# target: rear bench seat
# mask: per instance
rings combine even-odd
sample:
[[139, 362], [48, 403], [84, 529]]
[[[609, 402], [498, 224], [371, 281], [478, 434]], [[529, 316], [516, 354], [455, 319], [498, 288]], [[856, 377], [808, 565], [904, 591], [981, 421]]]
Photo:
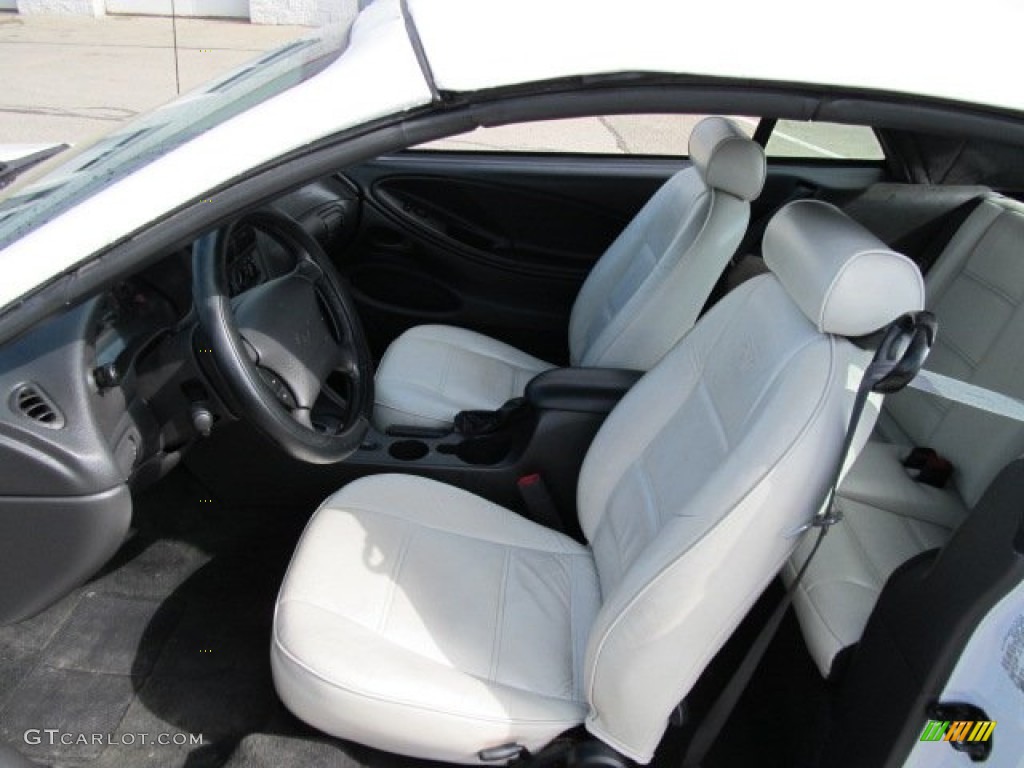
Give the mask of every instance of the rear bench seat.
[[[858, 641], [881, 590], [891, 572], [917, 554], [943, 545], [1000, 469], [1024, 451], [1024, 425], [908, 389], [887, 398], [876, 431], [838, 490], [845, 521], [832, 528], [794, 596], [795, 609], [811, 654], [824, 676], [828, 676], [840, 650]], [[939, 337], [925, 368], [1021, 398], [1024, 391], [1024, 205], [990, 193], [958, 229], [926, 277], [927, 305], [939, 318]], [[931, 447], [954, 463], [954, 475], [943, 490], [913, 481], [900, 462], [914, 445]], [[806, 536], [783, 572], [788, 583], [809, 552], [812, 537]]]

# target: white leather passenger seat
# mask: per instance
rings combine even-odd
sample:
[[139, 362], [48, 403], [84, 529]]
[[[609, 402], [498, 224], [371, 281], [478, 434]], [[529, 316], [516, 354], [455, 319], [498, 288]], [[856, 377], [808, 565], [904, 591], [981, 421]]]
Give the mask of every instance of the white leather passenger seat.
[[[844, 480], [839, 492], [844, 521], [832, 528], [798, 589], [794, 604], [808, 647], [822, 674], [829, 675], [836, 654], [859, 639], [884, 583], [897, 567], [919, 553], [943, 545], [1001, 468], [1024, 451], [1024, 425], [910, 389], [887, 398], [876, 432]], [[1024, 395], [1024, 205], [994, 194], [984, 199], [959, 228], [926, 278], [927, 304], [939, 321], [937, 340], [925, 368], [1016, 397]], [[951, 480], [943, 490], [915, 481], [901, 463], [913, 445], [932, 447], [956, 467]], [[806, 542], [795, 554], [785, 569], [790, 580], [807, 552]]]
[[301, 537], [277, 601], [271, 656], [275, 685], [282, 700], [299, 718], [331, 734], [393, 752], [450, 762], [480, 764], [480, 752], [512, 743], [535, 752], [566, 731], [583, 723], [592, 736], [639, 763], [649, 763], [674, 710], [794, 548], [793, 531], [815, 514], [835, 469], [860, 374], [871, 355], [843, 337], [871, 333], [925, 302], [920, 270], [829, 204], [802, 200], [779, 211], [764, 234], [764, 256], [773, 273], [750, 281], [717, 304], [632, 388], [606, 419], [587, 453], [579, 479], [578, 510], [586, 546], [471, 494], [426, 478], [375, 474], [353, 482], [323, 502]]
[[[729, 259], [740, 243], [749, 223], [750, 202], [760, 194], [766, 173], [764, 151], [728, 119], [709, 116], [695, 127], [689, 140], [690, 166], [671, 177], [652, 197], [597, 262], [581, 288], [570, 317], [569, 344], [571, 365], [648, 370], [692, 327]], [[450, 326], [428, 325], [413, 327], [391, 343], [383, 356], [375, 381], [376, 399], [374, 421], [382, 431], [391, 426], [447, 427], [461, 410], [491, 410], [522, 394], [531, 378], [554, 365], [485, 335]]]

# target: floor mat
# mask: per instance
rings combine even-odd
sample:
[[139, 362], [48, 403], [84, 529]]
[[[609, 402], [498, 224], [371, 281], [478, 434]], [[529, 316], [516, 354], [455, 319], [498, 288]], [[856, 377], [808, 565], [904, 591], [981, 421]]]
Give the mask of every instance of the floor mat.
[[241, 741], [235, 752], [226, 764], [224, 768], [280, 768], [284, 766], [302, 766], [302, 768], [340, 768], [362, 766], [360, 762], [350, 757], [341, 746], [331, 743], [312, 740], [305, 738], [266, 734], [249, 735]]
[[448, 764], [410, 758], [331, 738], [298, 720], [282, 706], [267, 724], [267, 732], [251, 734], [243, 738], [224, 768], [280, 768], [286, 766], [309, 768], [414, 768], [453, 768]]
[[183, 472], [136, 501], [135, 533], [101, 574], [50, 609], [24, 623], [0, 628], [0, 738], [37, 762], [59, 768], [146, 766], [198, 768], [225, 764], [247, 734], [263, 730], [280, 713], [269, 670], [269, 640], [276, 593], [304, 519], [301, 510], [223, 510]]
[[[703, 763], [706, 768], [731, 768], [735, 766], [757, 766], [761, 768], [810, 768], [818, 765], [817, 754], [827, 722], [830, 703], [828, 688], [806, 650], [795, 616], [790, 608], [751, 680]], [[651, 768], [678, 768], [691, 739], [720, 693], [744, 658], [750, 646], [784, 594], [781, 582], [777, 580], [770, 585], [729, 640], [712, 661], [686, 699], [686, 718], [682, 727], [670, 727], [655, 756]]]

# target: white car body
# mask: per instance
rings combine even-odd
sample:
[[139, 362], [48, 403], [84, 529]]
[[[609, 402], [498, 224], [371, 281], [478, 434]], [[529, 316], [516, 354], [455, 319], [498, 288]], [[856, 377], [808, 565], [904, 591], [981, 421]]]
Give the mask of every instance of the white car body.
[[[974, 2], [971, 15], [937, 14], [925, 3], [864, 2], [838, 24], [816, 3], [758, 4], [688, 4], [648, 0], [628, 6], [583, 0], [480, 2], [476, 0], [410, 0], [408, 5], [433, 83], [427, 82], [399, 0], [375, 0], [355, 20], [346, 52], [320, 74], [233, 118], [114, 183], [0, 251], [0, 307], [4, 307], [49, 280], [166, 214], [272, 159], [347, 129], [431, 103], [433, 90], [474, 91], [526, 82], [620, 72], [645, 72], [830, 85], [927, 96], [1000, 109], [1024, 111], [1024, 91], [1016, 86], [1015, 37], [1024, 20], [1024, 7], [998, 0]], [[916, 29], [923, 14], [929, 22], [921, 34], [902, 36], [892, 52], [874, 43], [881, 29]], [[956, 40], [956, 57], [937, 55], [935, 41]], [[175, 109], [203, 94], [199, 91], [163, 108]]]
[[[134, 233], [276, 158], [357, 126], [429, 105], [439, 91], [470, 92], [531, 82], [601, 74], [647, 72], [861, 89], [893, 95], [907, 94], [974, 105], [979, 110], [1024, 113], [1024, 88], [1020, 88], [1017, 57], [1020, 29], [1024, 27], [1024, 5], [1006, 0], [974, 0], [968, 12], [951, 13], [930, 3], [869, 0], [843, 11], [808, 0], [781, 3], [680, 3], [676, 0], [639, 0], [631, 4], [570, 0], [408, 0], [408, 19], [401, 0], [376, 0], [362, 11], [352, 26], [346, 51], [320, 73], [234, 117], [139, 168], [0, 249], [0, 309], [8, 307], [70, 269], [83, 264]], [[966, 666], [978, 670], [978, 659], [993, 658], [1000, 635], [981, 629], [964, 654]], [[953, 698], [1021, 695], [1009, 685], [997, 695], [957, 673], [947, 690]], [[1024, 722], [1000, 723], [998, 738], [1024, 745]], [[205, 98], [202, 90], [151, 114], [151, 120]], [[933, 764], [936, 746], [923, 743], [907, 764]], [[43, 187], [61, 182], [61, 168], [36, 183]], [[1021, 589], [1014, 592], [1010, 611], [1021, 614]], [[943, 753], [944, 765], [965, 764], [957, 755]]]

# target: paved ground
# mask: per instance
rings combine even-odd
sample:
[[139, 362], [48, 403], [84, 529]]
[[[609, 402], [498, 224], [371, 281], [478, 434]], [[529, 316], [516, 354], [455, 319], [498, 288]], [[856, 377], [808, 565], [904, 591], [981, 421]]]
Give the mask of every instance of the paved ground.
[[[4, 73], [0, 96], [0, 143], [70, 142], [79, 143], [96, 134], [108, 132], [123, 121], [172, 99], [176, 94], [174, 31], [170, 18], [109, 16], [103, 19], [28, 16], [0, 12], [0, 72]], [[259, 26], [240, 21], [177, 19], [178, 63], [182, 93], [250, 59], [308, 32], [307, 27]]]
[[[565, 152], [570, 151], [612, 154], [686, 155], [689, 133], [702, 116], [686, 115], [612, 115], [603, 117], [581, 118], [484, 128], [471, 133], [431, 143], [428, 147], [450, 150]], [[859, 127], [816, 124], [804, 124], [781, 121], [773, 132], [767, 150], [771, 157], [880, 159], [880, 148], [870, 131]], [[746, 117], [733, 117], [750, 136], [753, 132], [758, 120]]]

